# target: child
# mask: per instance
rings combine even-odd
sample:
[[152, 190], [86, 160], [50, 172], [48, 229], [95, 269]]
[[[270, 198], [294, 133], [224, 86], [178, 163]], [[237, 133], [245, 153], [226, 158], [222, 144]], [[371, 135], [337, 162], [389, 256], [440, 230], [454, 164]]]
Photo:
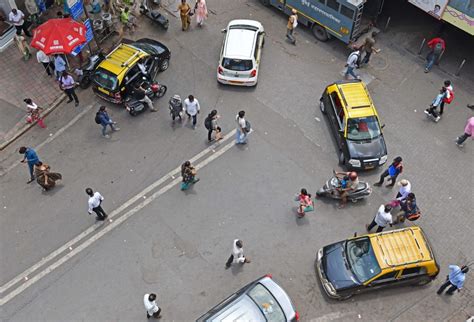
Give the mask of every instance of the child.
[[447, 90], [446, 87], [442, 87], [439, 94], [436, 97], [431, 104], [429, 108], [425, 110], [425, 114], [430, 115], [435, 118], [435, 122], [437, 122], [440, 120], [440, 116], [437, 111], [437, 109], [441, 104], [443, 100], [444, 98], [445, 100], [447, 93], [446, 95]]
[[215, 130], [216, 134], [215, 132], [215, 140], [217, 141], [222, 139], [223, 138], [221, 132], [221, 130], [222, 132], [221, 127], [217, 126]]

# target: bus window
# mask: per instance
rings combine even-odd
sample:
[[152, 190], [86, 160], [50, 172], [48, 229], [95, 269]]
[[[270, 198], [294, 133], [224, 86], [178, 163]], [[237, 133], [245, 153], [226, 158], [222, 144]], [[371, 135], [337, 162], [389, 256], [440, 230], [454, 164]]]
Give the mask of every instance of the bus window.
[[327, 6], [332, 9], [338, 12], [339, 12], [339, 2], [338, 4], [337, 0], [327, 0]]
[[354, 10], [347, 7], [343, 5], [341, 5], [340, 13], [350, 19], [353, 19], [354, 14]]
[[326, 0], [319, 0], [320, 3], [324, 5], [325, 5]]

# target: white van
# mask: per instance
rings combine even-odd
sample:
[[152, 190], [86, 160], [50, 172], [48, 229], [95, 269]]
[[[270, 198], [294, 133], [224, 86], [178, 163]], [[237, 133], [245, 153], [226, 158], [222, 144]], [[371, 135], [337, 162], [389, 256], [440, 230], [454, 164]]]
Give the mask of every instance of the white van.
[[219, 83], [232, 85], [247, 86], [255, 86], [257, 83], [261, 53], [264, 43], [264, 28], [259, 21], [239, 19], [230, 21], [226, 29], [222, 31], [226, 33], [222, 47], [217, 71], [217, 79]]

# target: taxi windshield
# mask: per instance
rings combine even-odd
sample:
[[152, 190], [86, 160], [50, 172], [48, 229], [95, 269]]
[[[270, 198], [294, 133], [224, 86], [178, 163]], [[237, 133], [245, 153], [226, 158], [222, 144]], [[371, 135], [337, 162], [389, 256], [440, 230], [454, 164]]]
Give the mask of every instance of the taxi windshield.
[[356, 141], [371, 140], [376, 138], [380, 136], [381, 132], [378, 121], [376, 116], [368, 116], [370, 117], [356, 118], [352, 118], [348, 119], [347, 131], [347, 135], [348, 139]]
[[118, 81], [117, 76], [113, 74], [104, 69], [100, 68], [98, 68], [95, 72], [93, 76], [93, 81], [99, 86], [106, 89], [114, 91], [118, 86]]
[[370, 241], [368, 237], [364, 237], [359, 239], [347, 241], [345, 247], [345, 251], [348, 264], [355, 277], [359, 280], [360, 283], [364, 283], [380, 273], [381, 269], [378, 263], [372, 248]]

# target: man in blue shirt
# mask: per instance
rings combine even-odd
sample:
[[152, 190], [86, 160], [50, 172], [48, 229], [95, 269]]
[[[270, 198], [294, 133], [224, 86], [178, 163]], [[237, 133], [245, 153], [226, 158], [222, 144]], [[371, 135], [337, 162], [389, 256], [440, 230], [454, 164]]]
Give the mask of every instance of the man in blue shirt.
[[23, 163], [26, 161], [28, 165], [30, 173], [30, 180], [26, 183], [28, 184], [35, 180], [34, 173], [34, 165], [39, 162], [40, 162], [39, 158], [36, 153], [34, 149], [25, 147], [24, 146], [19, 149], [19, 154], [24, 154], [24, 158], [20, 161]]
[[449, 265], [449, 269], [450, 271], [447, 279], [445, 283], [441, 286], [437, 292], [439, 296], [449, 285], [450, 287], [446, 293], [446, 294], [451, 295], [453, 295], [454, 291], [457, 290], [459, 291], [463, 286], [465, 280], [465, 276], [469, 269], [466, 265], [461, 268], [456, 265]]
[[57, 80], [59, 80], [62, 75], [63, 71], [67, 70], [66, 69], [66, 63], [63, 58], [59, 54], [55, 54], [54, 57], [54, 65], [56, 77]]
[[112, 120], [108, 114], [105, 106], [101, 106], [99, 110], [96, 115], [96, 123], [102, 125], [102, 133], [103, 137], [107, 138], [111, 138], [110, 137], [106, 132], [107, 126], [111, 126], [109, 127], [114, 131], [118, 131], [121, 129], [113, 125], [117, 124], [116, 123], [112, 121]]

